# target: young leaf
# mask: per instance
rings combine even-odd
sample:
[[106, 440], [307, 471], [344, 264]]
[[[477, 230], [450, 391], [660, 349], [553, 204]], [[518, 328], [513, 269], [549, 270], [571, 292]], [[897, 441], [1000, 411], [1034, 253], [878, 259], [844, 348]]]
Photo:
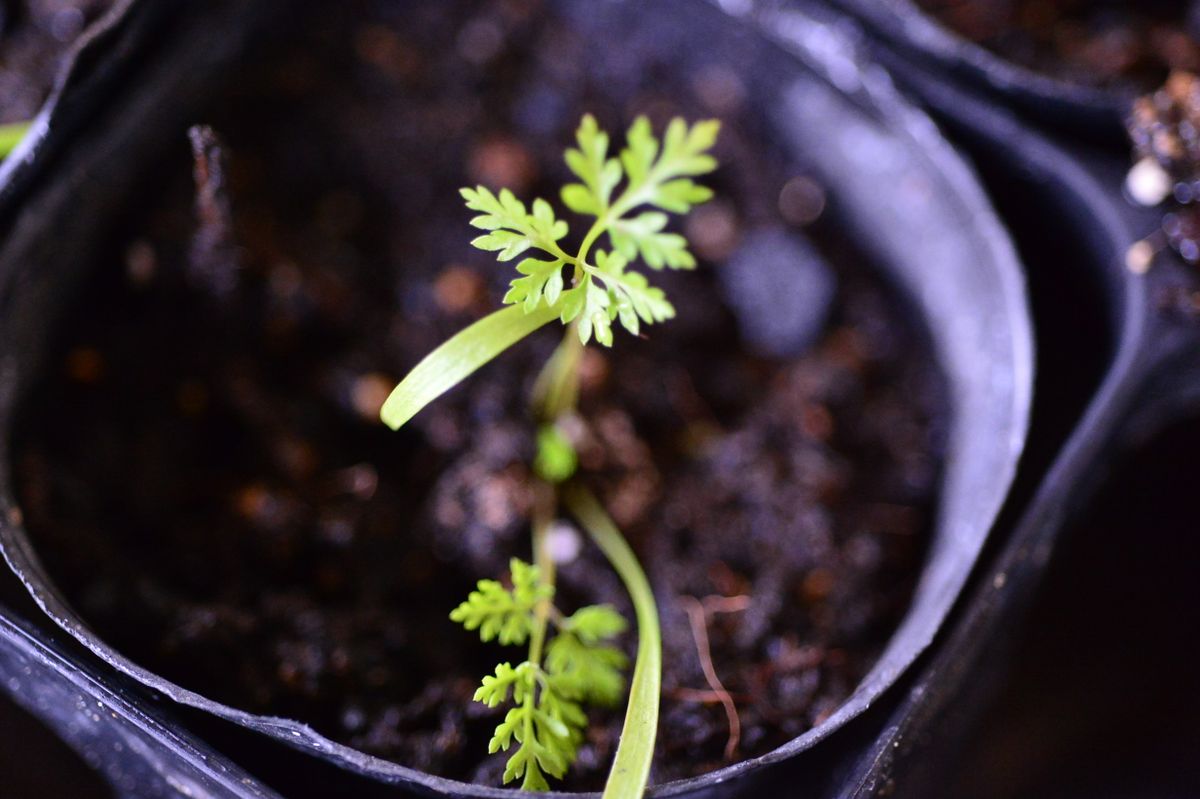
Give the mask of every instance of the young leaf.
[[578, 335], [581, 343], [586, 344], [594, 335], [597, 341], [605, 346], [612, 346], [611, 320], [616, 316], [617, 311], [610, 293], [606, 288], [593, 279], [594, 268], [588, 267], [590, 271], [574, 289], [564, 293], [563, 298], [561, 318], [564, 323], [578, 320], [577, 325]]
[[666, 267], [673, 269], [691, 269], [696, 267], [696, 260], [687, 248], [687, 241], [682, 235], [662, 232], [668, 221], [667, 215], [660, 212], [646, 212], [632, 218], [620, 219], [614, 222], [609, 232], [610, 239], [615, 250], [630, 262], [640, 254], [647, 265], [656, 270]]
[[715, 143], [720, 123], [712, 119], [696, 123], [689, 128], [684, 120], [676, 118], [669, 123], [660, 148], [651, 131], [649, 120], [639, 116], [627, 133], [627, 146], [619, 156], [628, 180], [628, 186], [617, 204], [630, 208], [643, 204], [650, 204], [672, 212], [687, 213], [692, 206], [712, 198], [711, 190], [695, 183], [690, 178], [713, 171], [717, 165], [715, 159], [706, 153]]
[[627, 131], [626, 146], [620, 153], [620, 159], [631, 188], [636, 188], [645, 184], [658, 153], [659, 145], [653, 134], [649, 120], [644, 116], [638, 116]]
[[530, 609], [520, 606], [513, 594], [496, 581], [486, 579], [478, 581], [476, 590], [471, 592], [468, 598], [451, 612], [450, 619], [461, 624], [468, 630], [479, 630], [481, 640], [486, 642], [498, 637], [501, 644], [522, 644], [528, 637], [531, 626]]
[[508, 711], [503, 721], [497, 726], [489, 743], [489, 752], [507, 751], [515, 738], [519, 746], [506, 763], [503, 780], [506, 784], [520, 776], [524, 790], [549, 790], [543, 773], [561, 778], [576, 757], [582, 738], [582, 729], [586, 724], [586, 716], [578, 705], [558, 692], [551, 681], [532, 663], [524, 662], [514, 670], [514, 695], [517, 705]]
[[682, 178], [669, 181], [655, 185], [647, 200], [651, 204], [675, 213], [684, 214], [690, 211], [693, 206], [708, 201], [713, 195], [711, 189], [695, 183], [689, 179]]
[[[495, 580], [480, 580], [475, 591], [471, 592], [467, 599], [451, 612], [450, 619], [461, 624], [468, 630], [479, 630], [480, 638], [485, 642], [497, 638], [502, 645], [521, 644], [526, 641], [532, 628], [534, 610], [537, 604], [552, 597], [554, 588], [541, 582], [537, 568], [514, 558], [511, 562], [513, 589], [507, 589]], [[485, 679], [484, 688], [490, 684]], [[501, 677], [498, 669], [496, 677]]]
[[[675, 310], [661, 289], [649, 285], [645, 276], [639, 273], [625, 271], [629, 261], [618, 253], [596, 252], [596, 266], [588, 268], [593, 277], [607, 286], [611, 299], [608, 307], [630, 333], [637, 335], [639, 331], [639, 319], [647, 323], [659, 322], [674, 317]], [[597, 338], [607, 345], [612, 344], [610, 332], [607, 344], [597, 333]]]
[[[488, 745], [489, 755], [510, 748], [513, 738], [517, 736], [519, 731], [523, 734], [523, 725], [526, 714], [522, 705], [509, 710], [504, 719], [495, 729]], [[506, 777], [506, 781], [511, 778]], [[510, 768], [512, 764], [510, 759]]]
[[619, 160], [607, 158], [609, 136], [598, 127], [594, 117], [588, 113], [583, 118], [576, 134], [579, 148], [566, 150], [565, 159], [568, 166], [583, 182], [565, 185], [561, 194], [564, 204], [576, 213], [600, 216], [607, 211], [612, 193], [623, 175]]
[[623, 671], [628, 665], [627, 658], [620, 650], [602, 643], [615, 637], [627, 628], [627, 621], [610, 605], [593, 605], [581, 608], [560, 622], [560, 631], [548, 645], [546, 656], [546, 670], [560, 693], [599, 704], [612, 705], [620, 699], [625, 687]]
[[521, 605], [531, 610], [540, 601], [553, 598], [553, 587], [542, 582], [539, 568], [516, 558], [510, 558], [510, 574], [513, 585], [513, 594]]
[[382, 406], [381, 417], [384, 423], [394, 430], [398, 429], [424, 407], [466, 378], [506, 349], [558, 316], [558, 309], [543, 305], [527, 313], [521, 306], [512, 306], [495, 312], [472, 324], [445, 342], [424, 358], [396, 387]]
[[[528, 743], [523, 741], [518, 749], [508, 760], [502, 779], [506, 784], [519, 777], [523, 777], [521, 786], [522, 790], [540, 792], [549, 790], [549, 786], [539, 766], [539, 760], [544, 756], [545, 746], [530, 735]], [[509, 715], [517, 714], [514, 723], [523, 725], [529, 713], [522, 708], [514, 708]]]
[[552, 307], [556, 305], [563, 290], [563, 277], [562, 270], [565, 264], [563, 260], [543, 261], [532, 258], [526, 258], [517, 265], [517, 271], [524, 276], [511, 281], [510, 289], [503, 299], [503, 303], [510, 304], [521, 303], [526, 313], [533, 312], [544, 298], [546, 306]]
[[546, 669], [558, 690], [565, 695], [603, 705], [614, 705], [621, 699], [625, 685], [625, 679], [622, 672], [628, 665], [627, 659], [621, 651], [613, 647], [585, 643], [575, 633], [561, 632], [547, 644], [546, 659]]
[[471, 226], [491, 232], [472, 240], [472, 245], [480, 249], [498, 252], [498, 261], [511, 260], [531, 247], [539, 248], [557, 258], [566, 259], [566, 255], [557, 244], [568, 232], [568, 223], [556, 219], [549, 203], [540, 199], [534, 201], [531, 213], [527, 212], [524, 204], [507, 189], [501, 190], [498, 196], [482, 185], [473, 189], [465, 188], [459, 190], [468, 208], [482, 213], [470, 221]]
[[507, 701], [510, 691], [520, 678], [519, 672], [508, 663], [500, 663], [496, 668], [495, 675], [488, 675], [483, 678], [481, 686], [477, 689], [473, 697], [474, 701], [480, 702], [494, 708], [503, 702]]
[[585, 606], [577, 610], [563, 621], [563, 628], [575, 634], [586, 644], [592, 644], [615, 637], [625, 631], [629, 625], [626, 620], [611, 604]]

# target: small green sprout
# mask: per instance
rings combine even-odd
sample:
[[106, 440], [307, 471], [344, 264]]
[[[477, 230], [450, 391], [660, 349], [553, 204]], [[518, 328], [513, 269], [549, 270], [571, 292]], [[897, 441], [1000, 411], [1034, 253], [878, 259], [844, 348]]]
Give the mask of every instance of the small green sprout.
[[[523, 790], [548, 790], [545, 773], [560, 779], [575, 758], [588, 721], [580, 703], [614, 706], [623, 694], [625, 683], [622, 671], [628, 663], [622, 652], [608, 644], [628, 626], [624, 618], [608, 605], [587, 606], [566, 617], [551, 605], [554, 588], [541, 580], [538, 568], [515, 558], [511, 560], [512, 589], [506, 589], [494, 580], [480, 580], [477, 589], [450, 616], [470, 630], [478, 629], [482, 641], [519, 645], [534, 637], [529, 657], [514, 667], [508, 661], [496, 666], [495, 673], [484, 677], [473, 698], [493, 708], [512, 700], [515, 705], [496, 728], [488, 752], [507, 751], [516, 740], [518, 747], [505, 766], [504, 781], [521, 778]], [[557, 631], [550, 640], [538, 639], [538, 607], [544, 602]], [[538, 651], [544, 641], [544, 661]]]
[[[716, 141], [718, 122], [671, 120], [660, 143], [646, 118], [638, 117], [627, 132], [625, 148], [615, 158], [609, 155], [609, 137], [588, 114], [576, 132], [577, 148], [566, 150], [566, 165], [579, 180], [563, 187], [560, 198], [568, 210], [593, 220], [571, 254], [566, 247], [571, 228], [544, 198], [527, 205], [505, 188], [497, 193], [481, 186], [460, 191], [468, 208], [479, 213], [469, 223], [486, 232], [471, 243], [507, 263], [522, 256], [503, 302], [508, 306], [470, 325], [430, 353], [395, 388], [381, 410], [382, 420], [394, 429], [505, 350], [556, 318], [568, 329], [536, 381], [532, 407], [538, 422], [533, 470], [538, 479], [532, 527], [534, 563], [510, 561], [511, 588], [485, 578], [449, 618], [501, 645], [528, 645], [527, 657], [515, 666], [506, 661], [485, 677], [473, 698], [491, 707], [513, 702], [489, 743], [489, 752], [507, 751], [517, 742], [503, 775], [505, 784], [520, 777], [524, 790], [548, 790], [546, 774], [560, 779], [575, 760], [588, 723], [583, 705], [615, 705], [625, 693], [626, 656], [611, 643], [627, 628], [627, 621], [609, 605], [583, 607], [567, 617], [554, 606], [555, 566], [546, 540], [560, 501], [607, 558], [626, 586], [637, 618], [638, 647], [622, 734], [604, 792], [604, 799], [638, 799], [647, 786], [656, 733], [661, 682], [661, 637], [655, 600], [637, 558], [598, 501], [573, 478], [580, 464], [569, 432], [579, 393], [579, 368], [582, 348], [593, 339], [606, 347], [613, 344], [613, 321], [634, 335], [676, 314], [664, 292], [631, 266], [638, 260], [652, 270], [695, 268], [696, 262], [683, 236], [667, 231], [668, 213], [684, 214], [713, 194], [693, 180], [718, 166], [708, 151]], [[608, 250], [597, 247], [606, 237]]]

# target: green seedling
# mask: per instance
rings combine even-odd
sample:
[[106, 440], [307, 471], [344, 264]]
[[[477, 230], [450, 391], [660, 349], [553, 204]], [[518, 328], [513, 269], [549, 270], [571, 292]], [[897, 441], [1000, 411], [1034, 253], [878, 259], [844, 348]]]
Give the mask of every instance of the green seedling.
[[676, 314], [665, 293], [632, 267], [640, 263], [651, 270], [695, 268], [696, 262], [683, 235], [668, 231], [669, 213], [685, 214], [713, 193], [693, 180], [718, 166], [709, 152], [718, 136], [718, 122], [671, 120], [660, 142], [643, 116], [634, 121], [618, 156], [609, 155], [610, 138], [588, 114], [576, 132], [577, 147], [566, 150], [565, 163], [578, 180], [563, 187], [560, 200], [570, 212], [591, 220], [577, 246], [569, 247], [570, 227], [544, 198], [527, 205], [506, 189], [496, 193], [482, 186], [460, 191], [469, 209], [478, 213], [469, 223], [485, 232], [471, 242], [504, 262], [516, 261], [516, 275], [503, 301], [506, 306], [464, 329], [427, 355], [398, 385], [382, 407], [381, 419], [394, 429], [505, 350], [556, 319], [567, 327], [564, 337], [536, 381], [532, 403], [537, 422], [534, 473], [539, 477], [532, 523], [533, 563], [511, 560], [510, 586], [485, 578], [450, 618], [500, 645], [528, 647], [526, 657], [515, 665], [505, 661], [484, 679], [474, 698], [492, 707], [513, 703], [488, 744], [491, 752], [511, 750], [503, 782], [519, 779], [524, 790], [548, 790], [547, 775], [561, 779], [574, 761], [587, 724], [586, 705], [615, 705], [624, 696], [626, 659], [612, 642], [627, 626], [626, 620], [610, 606], [587, 606], [566, 616], [555, 604], [555, 566], [546, 541], [561, 504], [610, 561], [630, 595], [637, 621], [638, 645], [623, 730], [604, 793], [606, 799], [635, 799], [645, 792], [654, 748], [661, 681], [661, 639], [655, 599], [636, 556], [597, 499], [573, 478], [579, 463], [564, 421], [574, 414], [579, 392], [579, 366], [583, 347], [592, 341], [611, 348], [615, 322], [633, 335]]

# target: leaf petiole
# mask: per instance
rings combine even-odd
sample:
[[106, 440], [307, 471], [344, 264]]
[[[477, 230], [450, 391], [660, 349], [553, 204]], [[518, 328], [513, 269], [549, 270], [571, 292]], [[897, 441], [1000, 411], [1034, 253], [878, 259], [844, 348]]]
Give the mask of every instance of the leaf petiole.
[[641, 799], [647, 785], [655, 746], [661, 687], [662, 649], [660, 623], [656, 603], [648, 581], [636, 556], [615, 524], [592, 493], [576, 482], [562, 487], [562, 498], [566, 507], [605, 555], [622, 580], [633, 603], [637, 623], [638, 645], [626, 714], [618, 747], [603, 793], [603, 799]]

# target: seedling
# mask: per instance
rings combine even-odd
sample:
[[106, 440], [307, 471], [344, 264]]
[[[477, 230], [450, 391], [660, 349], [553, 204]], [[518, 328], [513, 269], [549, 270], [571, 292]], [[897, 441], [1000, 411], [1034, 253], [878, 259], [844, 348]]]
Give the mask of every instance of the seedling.
[[[717, 139], [718, 122], [671, 120], [660, 143], [644, 116], [634, 120], [618, 158], [609, 155], [609, 136], [586, 114], [576, 132], [577, 147], [566, 150], [565, 163], [579, 180], [562, 187], [561, 202], [573, 213], [593, 219], [572, 255], [565, 244], [571, 230], [545, 199], [537, 198], [528, 207], [505, 188], [497, 194], [482, 186], [460, 191], [468, 208], [479, 213], [469, 224], [486, 232], [471, 243], [507, 263], [524, 255], [503, 301], [508, 305], [459, 332], [423, 359], [392, 392], [380, 412], [384, 422], [396, 430], [420, 410], [512, 345], [557, 318], [568, 329], [537, 380], [531, 404], [538, 421], [532, 564], [514, 558], [510, 565], [510, 587], [486, 578], [450, 616], [486, 641], [529, 647], [520, 663], [501, 662], [473, 697], [491, 707], [514, 702], [489, 743], [489, 752], [507, 751], [517, 742], [503, 776], [505, 784], [520, 777], [525, 790], [548, 790], [546, 775], [561, 778], [574, 760], [587, 723], [584, 704], [616, 704], [624, 691], [626, 659], [610, 642], [626, 628], [626, 620], [610, 606], [587, 606], [567, 615], [554, 605], [555, 567], [546, 543], [560, 502], [604, 553], [625, 584], [635, 610], [639, 640], [623, 731], [603, 796], [613, 799], [636, 799], [645, 791], [654, 747], [661, 680], [661, 641], [656, 606], [645, 574], [628, 544], [595, 497], [573, 478], [578, 460], [564, 421], [576, 411], [581, 349], [592, 340], [611, 348], [614, 321], [636, 336], [644, 326], [671, 319], [676, 312], [663, 291], [630, 266], [639, 261], [652, 270], [695, 268], [696, 262], [683, 236], [666, 230], [669, 213], [684, 214], [713, 195], [692, 179], [717, 168], [709, 151]], [[609, 249], [597, 247], [606, 236]]]

